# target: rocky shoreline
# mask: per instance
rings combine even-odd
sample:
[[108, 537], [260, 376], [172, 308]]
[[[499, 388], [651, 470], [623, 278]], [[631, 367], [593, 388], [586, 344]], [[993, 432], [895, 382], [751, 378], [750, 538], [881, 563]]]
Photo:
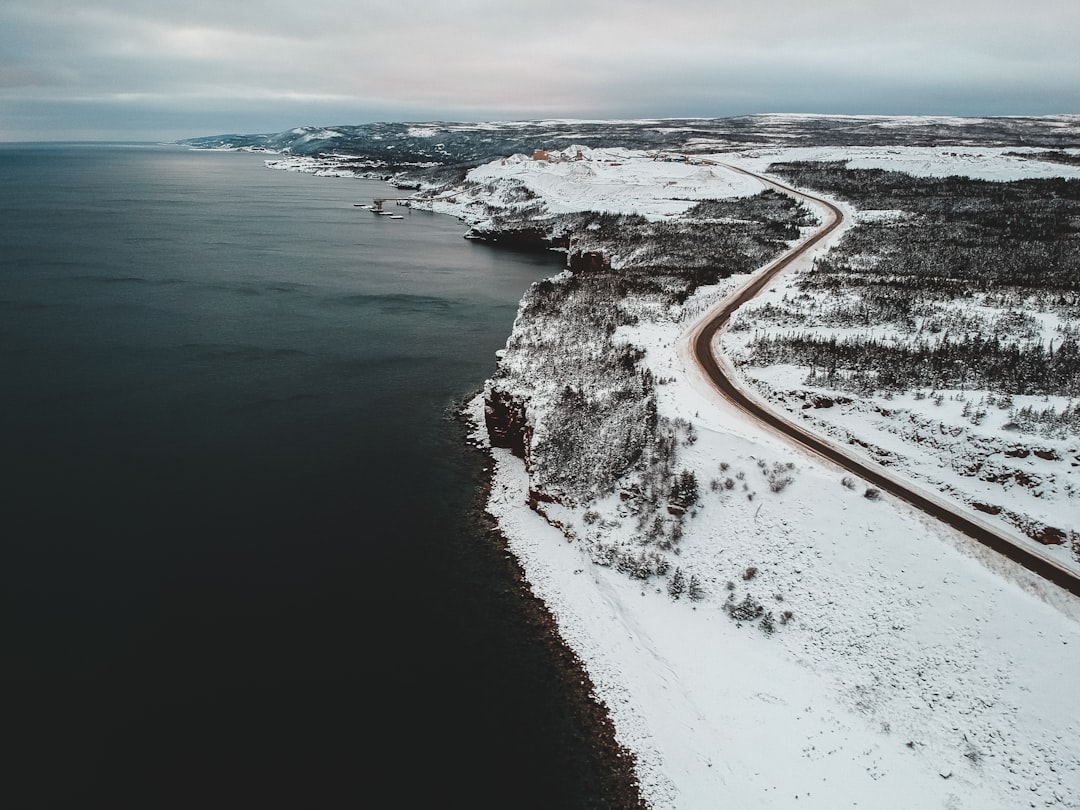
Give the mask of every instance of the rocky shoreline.
[[605, 800], [605, 807], [621, 810], [645, 810], [648, 806], [642, 797], [636, 770], [636, 756], [617, 741], [614, 726], [606, 707], [595, 695], [595, 689], [583, 662], [561, 637], [557, 623], [545, 604], [534, 595], [521, 567], [509, 551], [509, 544], [491, 517], [484, 512], [482, 517], [490, 524], [485, 534], [485, 539], [508, 552], [506, 559], [531, 623], [543, 631], [551, 660], [555, 662], [563, 687], [570, 699], [573, 713], [589, 737], [591, 763], [601, 777], [601, 793]]
[[[557, 622], [544, 602], [534, 594], [521, 565], [513, 554], [507, 539], [486, 507], [491, 490], [494, 463], [490, 449], [478, 446], [488, 459], [484, 479], [473, 504], [473, 512], [478, 535], [504, 553], [503, 558], [529, 622], [540, 631], [539, 635], [545, 642], [550, 661], [554, 662], [561, 686], [568, 697], [575, 720], [589, 738], [590, 768], [601, 777], [599, 791], [604, 802], [603, 807], [612, 810], [648, 810], [648, 805], [642, 796], [636, 768], [636, 755], [616, 740], [615, 728], [605, 704], [596, 697], [594, 684], [583, 662], [561, 636]], [[476, 428], [465, 405], [456, 411], [456, 416], [465, 427]]]

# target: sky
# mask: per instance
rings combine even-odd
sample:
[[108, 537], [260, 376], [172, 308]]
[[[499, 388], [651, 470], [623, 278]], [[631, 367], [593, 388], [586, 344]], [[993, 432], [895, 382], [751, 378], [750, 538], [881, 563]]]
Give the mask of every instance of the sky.
[[224, 133], [278, 132], [300, 125], [360, 124], [373, 121], [480, 120], [567, 118], [709, 117], [768, 112], [856, 114], [1011, 115], [1080, 113], [1080, 3], [1070, 0], [912, 0], [884, 4], [869, 0], [670, 0], [664, 3], [629, 0], [412, 0], [408, 2], [257, 0], [235, 3], [210, 0], [6, 0], [0, 6], [0, 141], [67, 140], [165, 140]]

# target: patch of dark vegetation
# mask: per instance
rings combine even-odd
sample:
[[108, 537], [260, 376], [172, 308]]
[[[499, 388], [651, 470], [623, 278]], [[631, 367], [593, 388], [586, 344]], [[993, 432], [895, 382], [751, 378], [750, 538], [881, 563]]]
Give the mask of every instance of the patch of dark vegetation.
[[800, 187], [815, 189], [846, 200], [865, 210], [901, 210], [913, 216], [900, 222], [869, 222], [847, 232], [840, 246], [816, 264], [814, 286], [859, 284], [861, 293], [896, 298], [888, 290], [948, 297], [961, 293], [1004, 286], [1036, 289], [1064, 295], [1075, 304], [1080, 287], [1080, 179], [1052, 178], [999, 182], [958, 177], [922, 178], [899, 172], [871, 169], [845, 169], [842, 163], [775, 163], [771, 169]]
[[1036, 160], [1074, 166], [1080, 165], [1080, 155], [1066, 152], [1059, 150], [1045, 150], [1036, 152], [1005, 152], [1004, 155], [1021, 158], [1027, 160]]
[[913, 388], [980, 389], [1008, 395], [1043, 395], [1080, 396], [1080, 345], [1075, 338], [1065, 338], [1056, 346], [1044, 347], [1041, 342], [1026, 342], [994, 335], [962, 334], [951, 340], [947, 335], [935, 342], [920, 338], [907, 345], [864, 337], [837, 338], [805, 333], [763, 336], [752, 342], [753, 362], [757, 364], [792, 363], [809, 367], [808, 384], [866, 393], [877, 391], [905, 391]]
[[557, 228], [566, 233], [572, 254], [592, 253], [605, 256], [624, 273], [650, 277], [666, 277], [668, 287], [677, 299], [683, 299], [697, 287], [714, 283], [733, 274], [752, 272], [782, 250], [787, 242], [798, 238], [801, 227], [813, 224], [814, 218], [807, 208], [786, 195], [767, 190], [753, 197], [702, 201], [678, 218], [656, 222], [636, 215], [589, 212], [560, 218]]
[[[624, 279], [608, 274], [582, 277], [565, 276], [536, 283], [525, 296], [509, 351], [521, 350], [543, 382], [559, 382], [559, 392], [546, 413], [541, 414], [529, 456], [533, 480], [544, 488], [574, 500], [613, 492], [615, 482], [637, 467], [658, 465], [667, 468], [674, 449], [674, 437], [662, 435], [656, 413], [655, 382], [649, 369], [639, 367], [640, 351], [613, 337], [616, 329], [632, 319], [617, 303], [630, 293], [630, 286]], [[532, 385], [538, 380], [511, 379], [508, 367], [501, 364], [490, 384], [496, 389], [520, 383]], [[542, 325], [557, 318], [560, 328], [550, 330]]]

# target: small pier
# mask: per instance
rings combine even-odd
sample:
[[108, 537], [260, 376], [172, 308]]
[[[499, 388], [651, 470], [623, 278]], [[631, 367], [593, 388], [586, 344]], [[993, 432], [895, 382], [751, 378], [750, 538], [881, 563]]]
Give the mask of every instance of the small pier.
[[379, 212], [383, 210], [383, 204], [386, 202], [394, 202], [400, 205], [401, 204], [407, 202], [412, 199], [411, 197], [399, 198], [389, 198], [386, 197], [382, 198], [376, 198], [373, 200], [373, 204], [371, 208], [372, 211]]

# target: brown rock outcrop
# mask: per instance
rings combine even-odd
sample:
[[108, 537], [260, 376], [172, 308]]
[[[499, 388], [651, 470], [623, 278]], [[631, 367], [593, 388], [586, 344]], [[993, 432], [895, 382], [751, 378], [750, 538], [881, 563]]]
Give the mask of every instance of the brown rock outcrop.
[[507, 392], [489, 388], [485, 397], [485, 424], [491, 445], [495, 447], [508, 449], [515, 455], [529, 463], [529, 451], [532, 433], [532, 427], [528, 421], [525, 404]]
[[602, 252], [594, 251], [574, 252], [568, 255], [568, 267], [572, 272], [589, 273], [603, 273], [610, 272], [611, 268], [608, 259]]

